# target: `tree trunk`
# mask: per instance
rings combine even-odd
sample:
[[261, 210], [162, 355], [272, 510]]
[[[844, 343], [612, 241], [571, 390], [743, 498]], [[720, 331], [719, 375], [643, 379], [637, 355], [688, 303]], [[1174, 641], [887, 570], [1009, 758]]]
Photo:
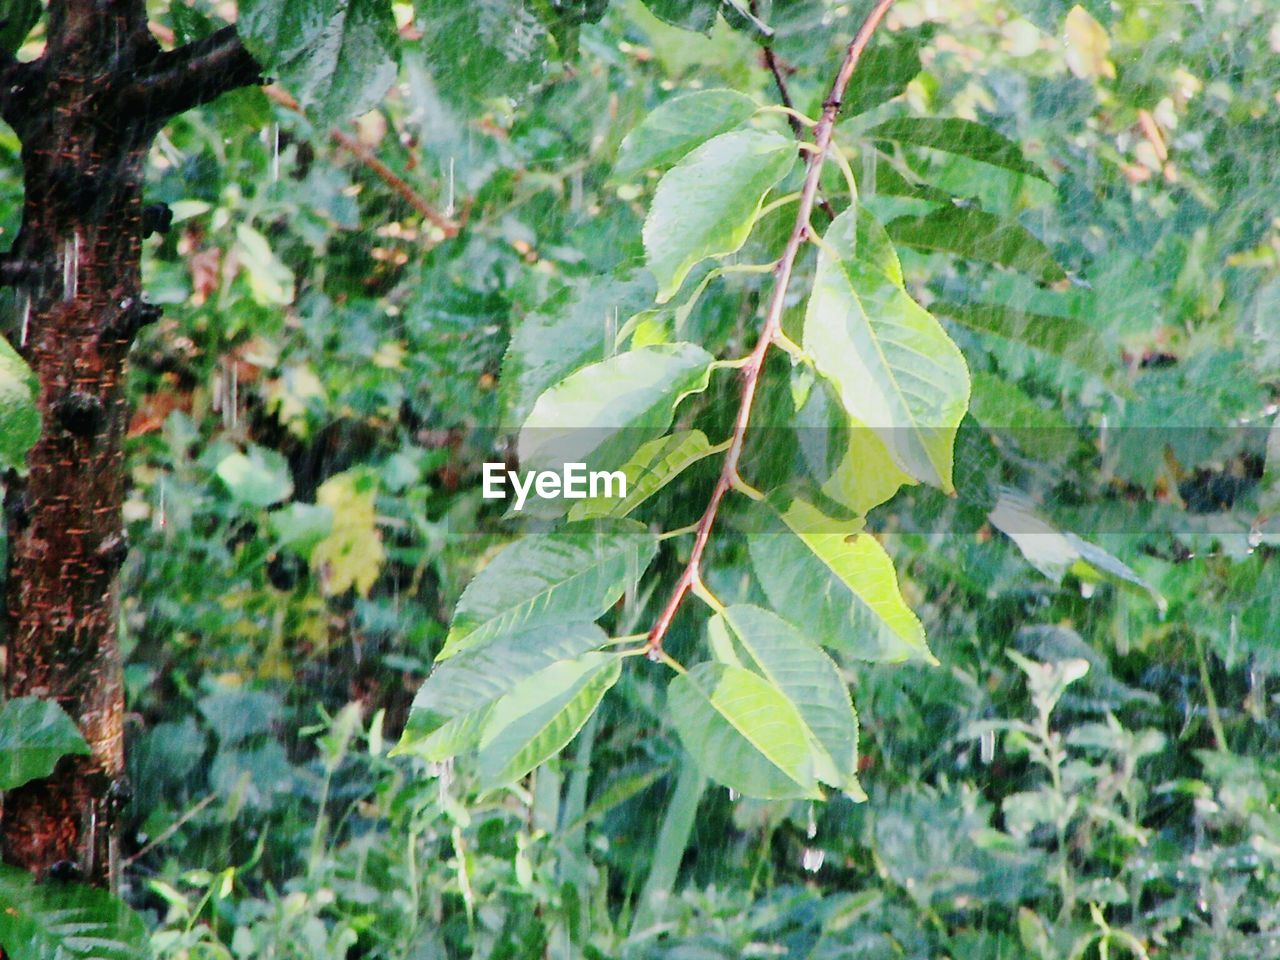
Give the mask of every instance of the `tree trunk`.
[[127, 551], [121, 515], [125, 484], [123, 445], [129, 412], [124, 387], [126, 353], [138, 329], [159, 314], [142, 299], [140, 261], [143, 232], [143, 164], [154, 133], [175, 113], [257, 78], [257, 66], [228, 31], [181, 50], [163, 54], [146, 26], [143, 0], [53, 0], [49, 8], [46, 52], [38, 62], [6, 65], [0, 109], [22, 141], [25, 197], [22, 230], [4, 265], [3, 279], [16, 287], [20, 313], [11, 339], [39, 378], [43, 434], [29, 455], [29, 475], [10, 479], [6, 496], [9, 562], [6, 596], [7, 696], [37, 696], [58, 701], [76, 722], [92, 750], [88, 757], [64, 758], [50, 778], [28, 784], [5, 796], [0, 839], [4, 861], [43, 875], [50, 871], [105, 886], [113, 879], [116, 841], [114, 821], [124, 774], [122, 666], [116, 630], [116, 573]]

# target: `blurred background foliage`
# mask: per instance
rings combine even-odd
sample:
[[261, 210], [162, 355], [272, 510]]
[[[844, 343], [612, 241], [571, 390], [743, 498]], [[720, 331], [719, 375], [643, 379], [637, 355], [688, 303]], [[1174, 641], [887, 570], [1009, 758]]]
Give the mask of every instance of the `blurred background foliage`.
[[[510, 396], [500, 374], [512, 330], [577, 311], [587, 325], [625, 321], [652, 293], [635, 262], [651, 175], [613, 175], [620, 140], [646, 112], [678, 92], [722, 86], [778, 101], [744, 6], [632, 0], [558, 19], [556, 32], [515, 0], [395, 6], [404, 49], [392, 92], [356, 123], [331, 128], [278, 88], [235, 93], [167, 128], [150, 157], [148, 197], [174, 208], [175, 230], [147, 241], [146, 287], [166, 313], [132, 353], [130, 538], [119, 623], [127, 656], [131, 799], [125, 835], [125, 894], [153, 927], [160, 958], [717, 957], [1018, 958], [1280, 956], [1279, 566], [1269, 517], [1277, 502], [1268, 438], [1280, 376], [1280, 10], [1273, 1], [901, 0], [877, 41], [864, 112], [838, 127], [866, 205], [885, 221], [929, 209], [930, 189], [1017, 221], [1042, 240], [1069, 278], [1040, 285], [974, 258], [904, 250], [912, 292], [945, 320], [974, 371], [974, 400], [957, 455], [960, 498], [910, 487], [875, 518], [941, 666], [859, 667], [850, 673], [862, 715], [864, 804], [747, 801], [706, 785], [666, 728], [656, 674], [636, 661], [571, 748], [516, 788], [478, 796], [470, 771], [388, 756], [463, 585], [513, 530], [479, 493], [480, 463], [509, 456]], [[814, 114], [861, 5], [810, 0], [760, 4], [797, 107]], [[1014, 139], [1053, 182], [866, 136], [875, 124], [911, 115], [978, 119]], [[986, 516], [1005, 488], [1015, 486], [1045, 521], [1122, 559], [1144, 590], [1100, 582], [1057, 558], [1053, 532], [1019, 550]], [[750, 343], [764, 277], [711, 285], [689, 321], [727, 357]], [[152, 3], [154, 23], [181, 40], [236, 14], [231, 2]], [[0, 132], [0, 226], [12, 237], [22, 195], [17, 141]], [[651, 509], [667, 528], [691, 520], [711, 480], [695, 471]], [[726, 600], [742, 590], [747, 552], [730, 538], [713, 558], [712, 585]], [[643, 630], [653, 609], [640, 595], [618, 617]], [[671, 635], [676, 649], [697, 630], [686, 614]]]

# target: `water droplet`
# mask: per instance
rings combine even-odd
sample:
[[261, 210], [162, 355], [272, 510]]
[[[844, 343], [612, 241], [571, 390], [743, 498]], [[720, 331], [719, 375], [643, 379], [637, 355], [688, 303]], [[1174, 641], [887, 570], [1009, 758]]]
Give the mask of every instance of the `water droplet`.
[[155, 517], [155, 524], [157, 529], [164, 530], [167, 526], [166, 486], [163, 477], [158, 482], [159, 489], [158, 493], [159, 499], [158, 507]]
[[272, 155], [271, 164], [271, 180], [273, 183], [279, 181], [280, 157], [279, 159], [280, 141], [280, 129], [278, 123], [273, 123], [270, 130]]
[[80, 239], [79, 232], [74, 232], [72, 238], [64, 241], [63, 260], [63, 296], [64, 302], [74, 300], [78, 292], [78, 280]]
[[734, 802], [739, 798], [740, 794], [734, 789], [730, 787], [728, 790], [728, 794], [730, 802]]
[[825, 860], [825, 851], [819, 848], [813, 848], [807, 847], [803, 850], [802, 857], [802, 866], [805, 871], [812, 873], [816, 873], [822, 866]]
[[989, 729], [983, 732], [980, 739], [980, 759], [983, 764], [990, 764], [994, 758], [996, 743], [995, 730]]
[[1096, 586], [1094, 583], [1086, 581], [1080, 581], [1080, 591], [1081, 595], [1084, 599], [1088, 599], [1092, 597], [1096, 590]]
[[452, 217], [455, 212], [455, 162], [453, 157], [450, 157], [448, 163], [447, 188], [447, 192], [445, 208], [445, 216]]
[[806, 833], [807, 839], [812, 839], [816, 837], [817, 828], [814, 804], [810, 803], [808, 809], [808, 815]]
[[24, 291], [19, 293], [20, 333], [20, 346], [25, 347], [28, 340], [31, 307], [29, 295]]

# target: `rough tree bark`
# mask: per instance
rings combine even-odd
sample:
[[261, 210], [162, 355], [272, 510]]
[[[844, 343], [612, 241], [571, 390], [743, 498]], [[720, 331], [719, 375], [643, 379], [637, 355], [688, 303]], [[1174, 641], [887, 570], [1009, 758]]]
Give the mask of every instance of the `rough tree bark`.
[[8, 333], [39, 379], [43, 434], [29, 456], [29, 475], [8, 478], [5, 508], [9, 547], [6, 599], [7, 695], [53, 698], [75, 719], [92, 749], [89, 757], [64, 759], [52, 776], [6, 795], [0, 827], [3, 860], [39, 874], [72, 875], [102, 886], [111, 883], [115, 858], [115, 817], [123, 775], [121, 662], [116, 632], [116, 574], [127, 550], [120, 511], [125, 490], [123, 444], [128, 415], [124, 383], [126, 355], [138, 330], [159, 315], [141, 294], [140, 254], [144, 225], [143, 165], [152, 138], [170, 118], [231, 89], [260, 82], [260, 69], [230, 28], [180, 49], [164, 53], [147, 27], [144, 0], [51, 0], [47, 12], [47, 49], [36, 62], [0, 62], [0, 113], [21, 139], [25, 194], [21, 232], [0, 264], [0, 282], [16, 288], [19, 316]]

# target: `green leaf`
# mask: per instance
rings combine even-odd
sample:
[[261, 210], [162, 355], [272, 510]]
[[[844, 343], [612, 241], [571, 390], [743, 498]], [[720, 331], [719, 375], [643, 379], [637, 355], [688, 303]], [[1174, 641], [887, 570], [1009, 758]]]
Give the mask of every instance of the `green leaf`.
[[645, 6], [659, 19], [674, 26], [693, 31], [708, 34], [715, 23], [720, 4], [718, 0], [644, 0]]
[[1048, 181], [1048, 178], [1040, 168], [1026, 160], [1017, 144], [990, 128], [972, 121], [955, 118], [942, 119], [913, 117], [901, 117], [881, 123], [865, 134], [870, 139], [887, 140], [949, 152]]
[[[831, 224], [819, 260], [805, 321], [803, 343], [818, 369], [833, 382], [849, 415], [877, 432], [902, 470], [949, 493], [952, 489], [952, 450], [955, 434], [966, 407], [969, 391], [968, 371], [962, 354], [937, 321], [905, 292], [899, 276], [885, 271], [894, 265], [882, 251], [888, 243], [881, 228], [868, 213], [845, 211]], [[829, 250], [841, 258], [832, 262]]]
[[4, 7], [3, 15], [0, 19], [0, 51], [11, 53], [16, 52], [39, 19], [42, 11], [41, 0], [10, 0]]
[[1045, 245], [1025, 228], [1015, 221], [1003, 219], [974, 207], [954, 204], [940, 207], [922, 216], [897, 218], [886, 225], [886, 231], [893, 242], [929, 251], [951, 253], [966, 258], [1008, 267], [1028, 273], [1043, 282], [1052, 282], [1066, 278], [1066, 274]]
[[183, 2], [174, 2], [169, 5], [168, 12], [174, 31], [177, 44], [184, 44], [201, 39], [215, 32], [217, 28], [214, 21], [200, 10]]
[[918, 75], [922, 67], [919, 55], [920, 36], [909, 35], [893, 35], [890, 40], [865, 52], [842, 100], [841, 115], [845, 119], [859, 115], [902, 93], [913, 78]]
[[235, 228], [240, 261], [246, 272], [255, 301], [264, 305], [286, 305], [293, 301], [295, 293], [295, 284], [292, 272], [277, 258], [265, 236], [247, 224], [241, 223]]
[[288, 464], [284, 457], [276, 451], [251, 445], [247, 454], [238, 452], [229, 455], [219, 462], [215, 472], [237, 501], [253, 506], [265, 508], [288, 498], [294, 492]]
[[691, 268], [704, 259], [728, 255], [738, 250], [748, 238], [765, 195], [793, 168], [798, 156], [794, 141], [779, 134], [752, 130], [736, 130], [714, 137], [692, 151], [666, 173], [660, 181], [643, 228], [643, 239], [648, 265], [658, 282], [657, 302], [664, 303], [677, 292]]
[[360, 115], [377, 105], [396, 78], [399, 41], [389, 0], [241, 0], [236, 28], [247, 46], [269, 74], [278, 77], [316, 120], [325, 124]]
[[669, 428], [676, 405], [687, 395], [706, 389], [713, 358], [702, 348], [687, 342], [638, 348], [581, 369], [540, 395], [517, 438], [521, 468], [557, 470], [567, 463], [585, 463], [595, 469], [615, 469], [627, 462], [642, 444]]
[[[1042, 461], [1061, 464], [1076, 451], [1081, 439], [1056, 405], [1042, 403], [1021, 390], [1016, 383], [990, 373], [978, 372], [973, 375], [973, 392], [969, 411], [983, 428], [1013, 442], [1025, 453]], [[961, 447], [957, 437], [957, 457]]]
[[282, 508], [271, 512], [268, 516], [270, 528], [276, 539], [277, 546], [282, 549], [289, 549], [301, 556], [308, 557], [315, 546], [333, 532], [335, 518], [333, 508], [325, 506], [294, 502]]
[[684, 94], [664, 102], [645, 117], [622, 141], [614, 170], [614, 177], [628, 177], [652, 168], [670, 166], [699, 145], [742, 124], [757, 111], [758, 105], [753, 99], [735, 91], [724, 89], [710, 89]]
[[889, 662], [915, 661], [937, 663], [926, 643], [923, 627], [901, 596], [892, 561], [873, 535], [857, 532], [859, 524], [831, 520], [803, 501], [792, 501], [783, 508], [776, 500], [762, 508], [773, 516], [772, 531], [751, 535], [748, 545], [754, 568], [771, 605], [818, 642], [849, 658]]
[[591, 653], [573, 661], [559, 662], [524, 680], [494, 705], [479, 743], [478, 763], [482, 789], [491, 789], [517, 780], [558, 752], [576, 735], [620, 676], [621, 660], [616, 654]]
[[543, 302], [516, 326], [503, 360], [500, 390], [507, 421], [517, 427], [527, 416], [537, 398], [547, 389], [582, 366], [601, 360], [610, 353], [621, 321], [652, 303], [653, 282], [646, 272], [620, 271], [615, 275], [573, 281]]
[[1047, 577], [1058, 583], [1068, 571], [1086, 582], [1108, 581], [1145, 592], [1162, 612], [1167, 605], [1165, 599], [1154, 587], [1121, 561], [1105, 550], [1073, 533], [1061, 531], [1038, 513], [1030, 499], [1018, 491], [1004, 489], [988, 517], [992, 524], [1012, 539], [1029, 563]]
[[864, 517], [872, 508], [891, 499], [903, 485], [915, 484], [915, 480], [898, 468], [884, 442], [875, 432], [847, 414], [830, 381], [825, 377], [810, 373], [814, 380], [796, 416], [802, 454], [810, 473], [818, 483], [822, 495]]
[[749, 33], [757, 43], [764, 43], [773, 37], [774, 31], [770, 26], [758, 17], [746, 0], [721, 0], [720, 11], [727, 23], [735, 29]]
[[90, 749], [74, 722], [56, 702], [32, 697], [11, 699], [0, 705], [0, 790], [9, 790], [33, 780], [49, 776], [60, 758], [67, 755], [89, 755]]
[[41, 429], [41, 419], [36, 404], [39, 383], [25, 362], [1, 335], [0, 338], [0, 471], [24, 468], [26, 454], [39, 438]]
[[608, 516], [624, 517], [673, 480], [690, 465], [710, 455], [713, 450], [705, 435], [699, 430], [680, 431], [645, 443], [621, 469], [627, 478], [627, 496], [621, 499], [595, 498], [575, 505], [570, 512], [569, 519], [574, 520]]
[[439, 747], [446, 738], [438, 738], [436, 743], [424, 743], [440, 728], [469, 715], [488, 710], [499, 699], [524, 680], [557, 662], [572, 660], [604, 645], [607, 639], [602, 629], [592, 622], [564, 623], [541, 624], [508, 634], [464, 651], [437, 664], [416, 694], [398, 752], [413, 752], [420, 745], [425, 748], [431, 760], [441, 760], [452, 754], [439, 755]]
[[551, 35], [537, 14], [537, 7], [522, 0], [417, 0], [414, 7], [423, 35], [421, 44], [440, 91], [449, 100], [475, 108], [475, 100], [503, 97], [520, 98], [543, 74], [545, 63], [553, 54]]
[[1095, 329], [1079, 318], [1032, 313], [993, 303], [955, 303], [936, 301], [930, 304], [932, 312], [975, 330], [996, 335], [1045, 352], [1071, 362], [1083, 369], [1106, 374], [1113, 372], [1115, 366], [1114, 357], [1118, 351], [1105, 345]]
[[122, 901], [107, 891], [81, 885], [56, 882], [36, 883], [34, 877], [26, 871], [0, 863], [0, 941], [10, 960], [145, 960], [151, 956], [146, 928], [141, 919]]
[[657, 539], [640, 524], [620, 521], [610, 526], [572, 525], [554, 533], [527, 535], [498, 554], [468, 585], [456, 607], [450, 633], [437, 660], [443, 660], [496, 639], [535, 626], [592, 621], [613, 605], [628, 587], [634, 585], [657, 551]]
[[670, 681], [667, 698], [668, 712], [681, 742], [703, 772], [746, 796], [764, 798], [821, 798], [804, 721], [792, 703], [778, 689], [757, 674], [738, 666], [703, 662]]
[[789, 623], [770, 611], [751, 605], [733, 605], [711, 619], [708, 628], [714, 638], [719, 632], [721, 643], [728, 638], [727, 626], [744, 653], [743, 662], [725, 661], [740, 666], [746, 666], [766, 679], [792, 703], [804, 723], [814, 758], [816, 779], [847, 792], [856, 799], [866, 799], [857, 777], [858, 721], [848, 690], [835, 664], [824, 651]]

